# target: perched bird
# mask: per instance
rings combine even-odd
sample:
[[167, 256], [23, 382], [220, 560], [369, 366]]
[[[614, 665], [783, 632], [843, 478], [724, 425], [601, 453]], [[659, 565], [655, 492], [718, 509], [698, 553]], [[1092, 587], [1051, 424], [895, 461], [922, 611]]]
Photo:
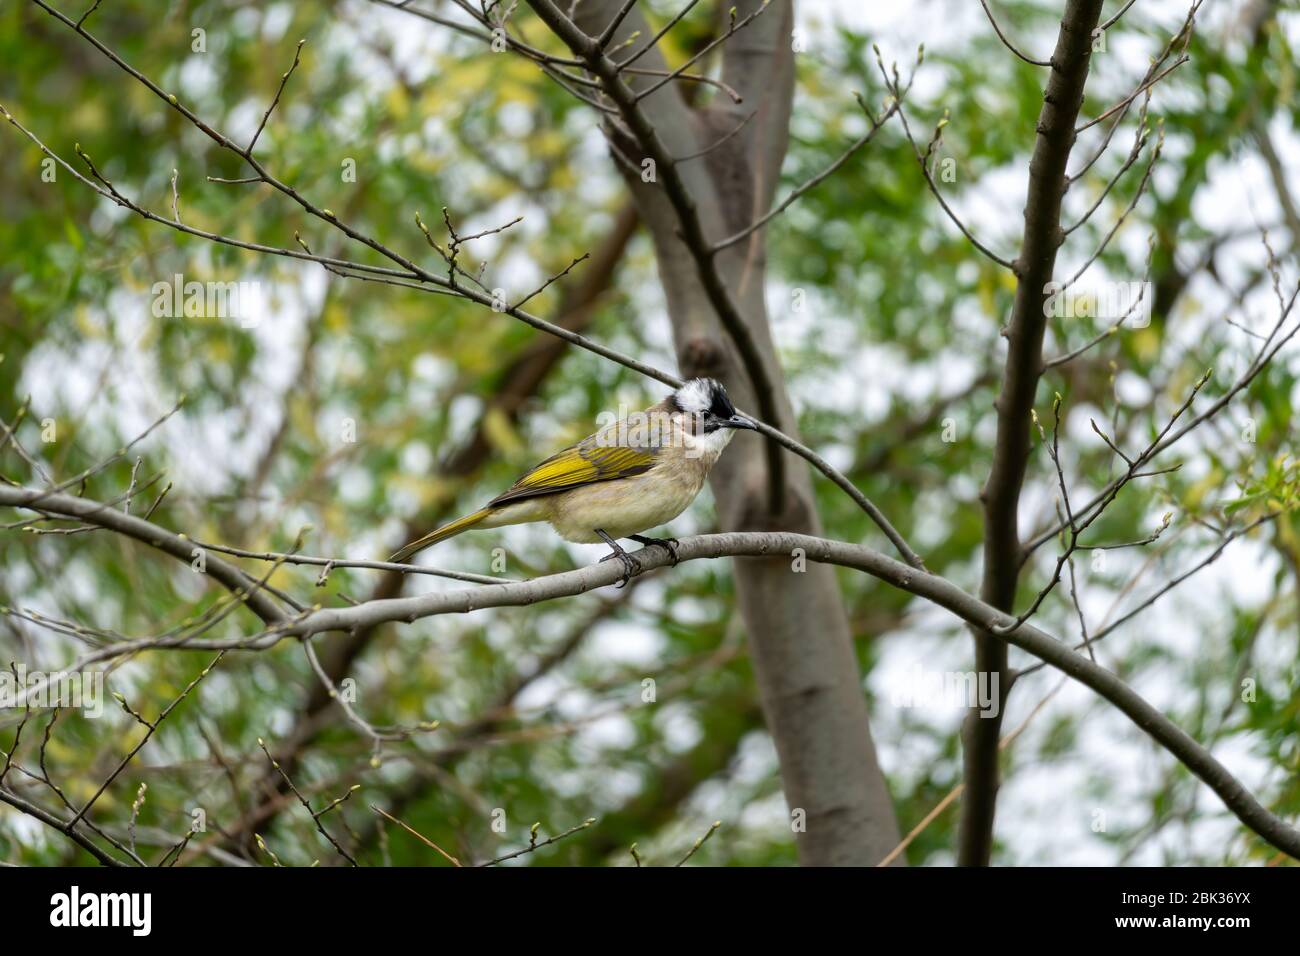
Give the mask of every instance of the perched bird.
[[546, 521], [563, 539], [578, 543], [606, 542], [614, 551], [606, 559], [617, 558], [624, 565], [624, 584], [637, 566], [615, 539], [626, 538], [644, 545], [660, 544], [676, 560], [675, 540], [644, 537], [639, 532], [666, 524], [686, 509], [699, 493], [708, 474], [737, 429], [755, 429], [754, 423], [737, 412], [720, 383], [711, 378], [700, 378], [689, 381], [651, 408], [627, 416], [541, 462], [481, 509], [449, 523], [402, 548], [389, 559], [399, 563], [425, 548], [473, 528], [489, 529], [515, 524]]

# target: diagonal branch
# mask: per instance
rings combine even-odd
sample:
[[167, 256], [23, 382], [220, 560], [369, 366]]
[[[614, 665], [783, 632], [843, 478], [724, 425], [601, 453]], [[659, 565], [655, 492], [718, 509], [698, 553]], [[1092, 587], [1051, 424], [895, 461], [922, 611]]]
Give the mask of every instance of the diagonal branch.
[[791, 191], [788, 196], [750, 224], [737, 232], [714, 243], [713, 249], [717, 251], [730, 247], [763, 227], [770, 221], [782, 213], [802, 196], [832, 175], [846, 163], [859, 149], [867, 144], [884, 124], [900, 108], [900, 102], [895, 98], [878, 118], [873, 116], [860, 96], [858, 100], [869, 120], [869, 129], [845, 149], [838, 158], [822, 170]]
[[56, 815], [25, 799], [7, 788], [0, 787], [0, 801], [62, 833], [97, 859], [103, 866], [122, 867], [128, 865], [106, 853], [75, 826], [59, 819]]
[[[196, 544], [186, 536], [168, 531], [153, 523], [84, 497], [17, 486], [3, 486], [0, 504], [77, 518], [90, 524], [108, 529], [148, 545], [188, 564], [193, 560]], [[208, 552], [205, 557], [205, 574], [236, 595], [266, 624], [283, 621], [286, 615], [269, 596], [255, 586], [256, 582], [239, 568]]]
[[1052, 66], [1051, 62], [1035, 59], [1025, 54], [1013, 44], [1000, 28], [986, 0], [980, 0], [981, 4], [988, 19], [999, 40], [1017, 57], [1027, 64], [1037, 66]]

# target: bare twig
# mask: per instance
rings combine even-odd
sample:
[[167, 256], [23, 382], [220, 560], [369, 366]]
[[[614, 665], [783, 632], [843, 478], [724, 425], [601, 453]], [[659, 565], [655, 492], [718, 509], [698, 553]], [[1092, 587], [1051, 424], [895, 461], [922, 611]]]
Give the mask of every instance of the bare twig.
[[211, 671], [222, 659], [226, 652], [223, 650], [211, 661], [159, 715], [157, 719], [151, 723], [135, 716], [147, 726], [148, 730], [137, 744], [120, 762], [114, 770], [65, 826], [65, 831], [69, 831], [80, 821], [99, 798], [151, 738], [159, 726], [171, 713]]
[[306, 39], [301, 39], [295, 49], [294, 59], [288, 70], [283, 74], [275, 95], [264, 114], [258, 127], [245, 150], [245, 154], [250, 156], [271, 115], [278, 103], [290, 78], [299, 65], [302, 47], [306, 44]]
[[[1235, 815], [1271, 843], [1300, 858], [1300, 834], [1262, 807], [1214, 757], [1147, 703], [1120, 678], [1065, 647], [1059, 640], [1027, 623], [1011, 629], [1016, 619], [961, 590], [946, 579], [894, 560], [868, 547], [786, 532], [737, 532], [681, 539], [677, 546], [678, 561], [725, 557], [787, 555], [800, 548], [809, 560], [854, 568], [943, 607], [985, 633], [1013, 644], [1077, 679], [1111, 702], [1214, 788]], [[238, 647], [267, 649], [288, 637], [374, 626], [385, 621], [411, 621], [439, 614], [461, 613], [493, 607], [529, 605], [612, 585], [622, 578], [624, 570], [610, 561], [533, 580], [369, 602], [347, 608], [318, 608], [284, 620], [263, 634], [234, 641], [211, 639], [189, 643], [189, 647], [222, 650]], [[53, 511], [92, 511], [105, 520], [139, 521], [71, 495], [47, 496], [43, 508]], [[673, 558], [662, 549], [651, 546], [634, 554], [638, 574], [671, 564]], [[102, 653], [112, 658], [163, 645], [150, 641], [127, 641]], [[21, 504], [30, 490], [0, 486], [0, 505]], [[143, 540], [167, 551], [168, 533], [142, 522], [150, 530]], [[193, 684], [155, 722], [155, 727], [192, 688]]]
[[1050, 61], [1038, 60], [1030, 57], [1023, 53], [1008, 39], [999, 26], [986, 0], [980, 0], [989, 21], [999, 39], [1010, 51], [1025, 63], [1036, 66], [1048, 67], [1052, 65]]
[[[957, 215], [943, 195], [934, 179], [928, 163], [928, 159], [933, 147], [923, 152], [913, 134], [901, 101], [907, 90], [900, 84], [896, 69], [892, 74], [885, 66], [878, 47], [875, 52], [878, 66], [887, 87], [894, 96], [900, 121], [928, 187], [943, 211], [976, 250], [997, 264], [1011, 271], [1016, 272], [1016, 264], [999, 255], [979, 240]], [[947, 121], [945, 117], [936, 128], [936, 138]]]
[[596, 823], [596, 818], [588, 818], [583, 822], [543, 841], [538, 842], [536, 838], [536, 823], [530, 832], [530, 846], [498, 857], [478, 865], [482, 867], [488, 867], [520, 857], [557, 842], [590, 827]]
[[456, 867], [462, 866], [459, 860], [445, 851], [435, 843], [402, 821], [392, 816], [377, 806], [371, 804], [371, 809], [384, 818], [396, 824], [436, 851]]
[[803, 195], [832, 175], [839, 169], [860, 149], [870, 141], [884, 124], [901, 107], [901, 101], [895, 97], [880, 118], [874, 117], [860, 95], [858, 101], [869, 120], [869, 129], [849, 146], [839, 157], [823, 170], [797, 187], [782, 201], [743, 229], [715, 243], [711, 248], [716, 252], [734, 245], [764, 226], [783, 212]]
[[679, 867], [683, 866], [721, 826], [721, 821], [715, 821], [703, 835], [695, 841], [691, 848], [682, 859], [677, 862], [674, 866]]
[[333, 807], [345, 797], [321, 811], [315, 811], [311, 806], [310, 802], [299, 790], [277, 761], [272, 757], [263, 740], [259, 737], [257, 743], [271, 765], [280, 775], [289, 789], [310, 815], [317, 830], [351, 866], [355, 867], [359, 864], [328, 831], [321, 822], [320, 816]]

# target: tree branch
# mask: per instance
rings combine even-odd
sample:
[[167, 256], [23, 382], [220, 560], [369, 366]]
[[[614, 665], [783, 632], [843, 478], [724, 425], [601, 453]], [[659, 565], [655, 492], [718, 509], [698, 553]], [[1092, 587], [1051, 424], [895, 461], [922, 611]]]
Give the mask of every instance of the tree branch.
[[[677, 561], [734, 557], [801, 556], [813, 561], [855, 569], [948, 610], [980, 632], [1020, 648], [1061, 670], [1109, 701], [1212, 788], [1239, 820], [1274, 846], [1300, 859], [1300, 833], [1265, 809], [1234, 776], [1204, 748], [1144, 700], [1119, 677], [1072, 650], [1057, 638], [1027, 623], [1011, 629], [1017, 619], [940, 577], [917, 569], [863, 546], [787, 532], [735, 532], [684, 538], [677, 545]], [[602, 561], [586, 567], [530, 580], [439, 592], [337, 608], [318, 608], [276, 625], [260, 641], [211, 639], [186, 646], [220, 649], [272, 647], [284, 639], [420, 619], [448, 613], [465, 613], [495, 607], [525, 606], [587, 592], [619, 582], [624, 572], [619, 563]], [[673, 564], [673, 557], [664, 549], [653, 545], [631, 554], [639, 575]], [[41, 506], [56, 511], [89, 506], [87, 520], [122, 514], [70, 496], [57, 495]], [[0, 504], [23, 506], [27, 495], [41, 494], [31, 489], [0, 487]], [[141, 521], [148, 533], [139, 538], [169, 553], [169, 532]], [[114, 657], [158, 646], [146, 641], [126, 641], [110, 649]]]
[[1040, 66], [1051, 66], [1050, 61], [1037, 60], [1028, 56], [1021, 51], [1008, 39], [999, 26], [986, 0], [979, 0], [994, 31], [1001, 42], [1018, 58], [1029, 65]]
[[[1047, 289], [1063, 237], [1060, 206], [1067, 186], [1066, 166], [1075, 138], [1074, 125], [1082, 103], [1091, 54], [1092, 34], [1100, 18], [1102, 0], [1069, 0], [1062, 21], [1037, 127], [1037, 140], [1030, 164], [1023, 240], [1015, 268], [1019, 281], [1007, 333], [1008, 350], [1002, 387], [996, 403], [998, 422], [993, 464], [982, 494], [985, 522], [984, 571], [980, 597], [1002, 611], [1014, 606], [1020, 563], [1018, 509], [1030, 448], [1030, 416], [1041, 371]], [[963, 729], [965, 767], [958, 858], [963, 865], [987, 865], [991, 856], [998, 775], [997, 747], [1003, 707], [998, 707], [999, 718], [984, 719], [977, 710], [969, 711]], [[976, 672], [997, 674], [1004, 698], [1008, 684], [1006, 645], [987, 631], [975, 631]]]
[[[174, 533], [143, 519], [117, 510], [103, 503], [64, 493], [7, 485], [0, 487], [0, 504], [77, 518], [89, 524], [105, 528], [142, 542], [187, 564], [192, 562], [197, 545], [185, 535]], [[239, 597], [265, 623], [269, 624], [285, 620], [285, 613], [267, 594], [258, 589], [256, 581], [239, 568], [208, 552], [205, 556], [205, 574]]]

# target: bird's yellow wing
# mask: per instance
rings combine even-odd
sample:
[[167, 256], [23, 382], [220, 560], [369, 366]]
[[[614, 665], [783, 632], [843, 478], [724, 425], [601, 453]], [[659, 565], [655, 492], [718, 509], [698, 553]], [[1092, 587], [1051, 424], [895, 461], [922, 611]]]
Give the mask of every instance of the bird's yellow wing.
[[510, 489], [490, 502], [488, 507], [496, 507], [524, 499], [553, 494], [595, 483], [643, 474], [656, 464], [659, 449], [651, 446], [635, 446], [612, 444], [599, 441], [599, 433], [562, 451], [540, 463], [517, 481]]

